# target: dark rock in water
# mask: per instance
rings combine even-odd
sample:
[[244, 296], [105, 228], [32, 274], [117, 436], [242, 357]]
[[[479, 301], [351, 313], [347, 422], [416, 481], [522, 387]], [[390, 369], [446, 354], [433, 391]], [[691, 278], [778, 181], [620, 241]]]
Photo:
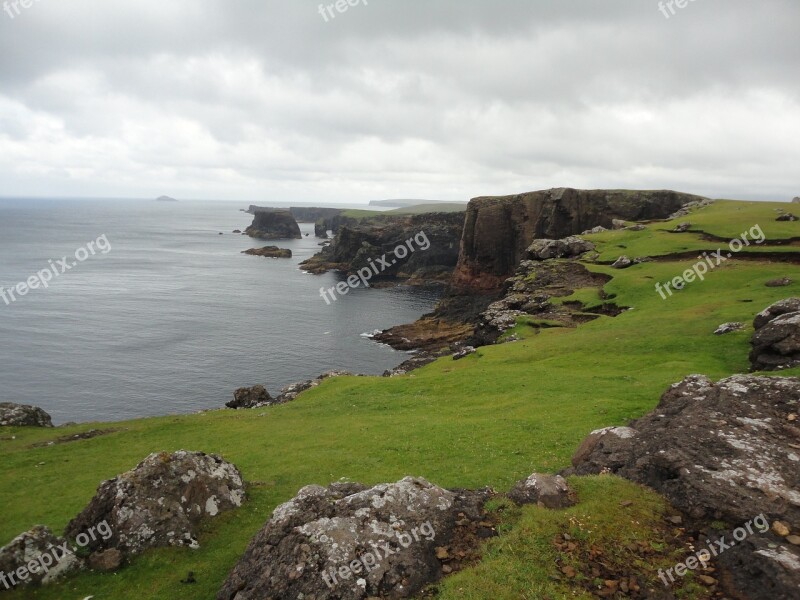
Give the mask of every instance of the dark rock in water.
[[774, 303], [756, 316], [753, 323], [754, 329], [757, 331], [779, 316], [790, 313], [800, 312], [800, 298], [793, 297], [785, 299]]
[[87, 546], [90, 551], [99, 551], [115, 548], [125, 557], [139, 553], [148, 548], [174, 546], [199, 547], [197, 536], [199, 528], [205, 520], [241, 506], [245, 496], [243, 479], [238, 469], [218, 456], [182, 450], [174, 453], [151, 454], [134, 469], [101, 484], [89, 505], [68, 524], [65, 535], [74, 538], [99, 523], [107, 522], [112, 535], [90, 541]]
[[780, 278], [768, 281], [764, 286], [772, 288], [781, 287], [785, 287], [791, 285], [793, 282], [793, 280], [787, 277], [783, 277], [785, 278]]
[[798, 217], [794, 215], [791, 213], [787, 213], [780, 215], [776, 220], [776, 221], [781, 222], [793, 222], [798, 220]]
[[595, 245], [577, 236], [571, 236], [561, 240], [539, 239], [534, 241], [527, 250], [529, 257], [534, 260], [545, 260], [557, 258], [571, 258], [579, 256], [595, 249]]
[[288, 210], [275, 209], [273, 210], [260, 210], [255, 213], [252, 225], [246, 229], [246, 234], [254, 238], [271, 240], [282, 239], [301, 239], [302, 235], [298, 223]]
[[111, 548], [103, 551], [96, 552], [90, 555], [88, 559], [88, 564], [91, 569], [96, 571], [109, 572], [117, 570], [122, 565], [123, 555], [117, 548]]
[[542, 507], [552, 509], [562, 509], [575, 505], [575, 494], [569, 487], [565, 479], [561, 476], [535, 473], [517, 483], [508, 495], [509, 498], [518, 504], [536, 504]]
[[227, 408], [238, 409], [251, 409], [269, 405], [273, 403], [273, 399], [263, 385], [257, 385], [250, 388], [240, 388], [234, 391], [234, 399], [226, 404]]
[[314, 485], [303, 488], [294, 499], [276, 508], [271, 518], [253, 540], [217, 595], [217, 600], [234, 600], [276, 598], [356, 599], [413, 597], [427, 585], [440, 579], [449, 553], [447, 547], [454, 535], [458, 521], [479, 521], [482, 517], [482, 507], [489, 496], [488, 492], [461, 492], [447, 491], [424, 480], [408, 477], [396, 483], [379, 485], [369, 489], [359, 484], [334, 484], [326, 488]]
[[722, 335], [743, 330], [745, 324], [738, 322], [729, 322], [721, 325], [715, 330], [714, 335]]
[[[0, 549], [0, 573], [6, 574], [14, 574], [14, 578], [17, 583], [12, 588], [34, 585], [48, 585], [68, 573], [80, 570], [84, 567], [83, 561], [72, 552], [64, 553], [59, 549], [68, 541], [56, 536], [46, 527], [39, 525], [13, 539], [10, 543]], [[31, 571], [29, 566], [34, 561], [37, 565], [35, 572]], [[24, 573], [17, 574], [18, 569], [24, 569], [25, 578], [20, 576]], [[6, 589], [5, 585], [0, 582], [0, 593]]]
[[0, 426], [29, 427], [53, 427], [52, 423], [51, 416], [39, 407], [9, 403], [0, 403]]
[[769, 371], [794, 367], [800, 365], [800, 312], [792, 312], [778, 316], [756, 331], [751, 340], [752, 350], [750, 354], [751, 367], [753, 371]]
[[621, 256], [610, 266], [617, 269], [624, 269], [628, 268], [634, 264], [632, 260], [626, 256]]
[[276, 246], [268, 246], [258, 249], [251, 249], [241, 252], [244, 254], [270, 258], [292, 258], [293, 255], [291, 249], [283, 249]]
[[236, 229], [231, 232], [234, 234], [241, 234], [242, 232], [241, 230], [237, 229]]
[[796, 415], [800, 406], [800, 378], [736, 376], [714, 383], [704, 376], [694, 375], [673, 386], [666, 392], [655, 410], [625, 429], [615, 428], [593, 433], [573, 459], [574, 468], [566, 472], [572, 474], [593, 474], [609, 472], [648, 486], [663, 494], [674, 506], [694, 519], [721, 520], [735, 528], [763, 516], [764, 526], [742, 543], [722, 553], [718, 559], [736, 581], [735, 587], [743, 598], [795, 598], [800, 585], [800, 549], [771, 533], [765, 533], [771, 521], [778, 519], [793, 524], [800, 524], [800, 429]]

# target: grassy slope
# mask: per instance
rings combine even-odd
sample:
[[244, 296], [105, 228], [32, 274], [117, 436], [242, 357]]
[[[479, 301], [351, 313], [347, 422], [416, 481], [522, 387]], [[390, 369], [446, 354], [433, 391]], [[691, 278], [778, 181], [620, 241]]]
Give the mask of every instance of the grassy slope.
[[424, 204], [408, 207], [404, 207], [386, 211], [378, 211], [366, 209], [348, 209], [343, 212], [343, 216], [359, 219], [367, 218], [382, 215], [412, 215], [441, 212], [445, 213], [454, 212], [464, 212], [468, 204], [464, 203], [451, 202], [453, 203], [431, 204]]
[[[521, 325], [525, 341], [483, 349], [458, 363], [447, 358], [403, 378], [349, 378], [333, 380], [303, 395], [297, 402], [272, 409], [146, 419], [114, 424], [122, 431], [90, 440], [34, 449], [29, 444], [91, 429], [90, 424], [57, 430], [2, 430], [0, 444], [3, 474], [0, 484], [0, 544], [39, 522], [60, 531], [89, 500], [100, 481], [128, 469], [151, 452], [187, 449], [218, 453], [236, 464], [253, 485], [244, 508], [215, 520], [201, 540], [201, 550], [166, 549], [148, 553], [115, 575], [84, 574], [57, 587], [6, 595], [10, 598], [118, 598], [211, 599], [250, 539], [277, 505], [308, 483], [326, 483], [342, 478], [372, 483], [395, 480], [409, 474], [421, 475], [443, 486], [509, 488], [514, 481], [534, 471], [555, 471], [567, 465], [576, 446], [592, 428], [623, 423], [652, 409], [666, 386], [693, 372], [718, 377], [747, 370], [749, 331], [718, 337], [710, 334], [722, 321], [751, 321], [755, 313], [780, 298], [800, 294], [800, 284], [773, 290], [762, 285], [769, 279], [798, 274], [795, 266], [775, 263], [731, 262], [665, 302], [653, 290], [654, 282], [672, 279], [694, 261], [646, 263], [624, 271], [592, 266], [615, 277], [605, 288], [619, 304], [635, 308], [615, 318], [604, 317], [574, 330], [548, 329], [536, 335]], [[486, 561], [479, 579], [467, 572], [457, 579], [474, 588], [465, 597], [516, 597], [541, 574], [532, 568], [538, 551], [523, 544], [503, 560]], [[794, 237], [800, 224], [775, 222], [774, 204], [720, 203], [687, 219], [722, 237], [734, 236], [758, 223], [771, 238]], [[602, 502], [617, 502], [617, 495], [587, 484], [584, 510], [606, 511]], [[611, 235], [616, 244], [634, 245], [642, 233], [618, 232], [593, 236], [600, 241]], [[678, 250], [699, 236], [686, 234], [653, 241], [661, 253], [666, 239]], [[191, 587], [178, 583], [192, 569], [199, 582]], [[512, 530], [506, 544], [522, 543]], [[507, 569], [516, 569], [518, 577], [506, 577]], [[528, 510], [523, 524], [537, 517]], [[448, 597], [462, 597], [446, 586]]]

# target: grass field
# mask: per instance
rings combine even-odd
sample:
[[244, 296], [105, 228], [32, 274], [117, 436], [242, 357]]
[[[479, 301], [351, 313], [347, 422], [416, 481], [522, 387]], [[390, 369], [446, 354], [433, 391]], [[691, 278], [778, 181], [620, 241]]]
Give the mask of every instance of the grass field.
[[[0, 545], [39, 522], [61, 532], [69, 520], [87, 504], [99, 482], [129, 469], [150, 453], [183, 449], [217, 453], [240, 467], [251, 486], [244, 507], [215, 519], [201, 537], [200, 550], [168, 549], [149, 552], [113, 575], [85, 573], [55, 587], [7, 593], [5, 598], [80, 599], [212, 599], [250, 540], [277, 504], [291, 498], [302, 485], [346, 479], [371, 484], [417, 474], [445, 487], [492, 487], [502, 491], [534, 471], [554, 472], [568, 465], [570, 456], [587, 433], [598, 427], [624, 423], [652, 409], [667, 386], [694, 372], [719, 378], [746, 370], [753, 315], [778, 299], [800, 295], [800, 283], [778, 289], [765, 287], [764, 282], [786, 275], [800, 281], [797, 266], [776, 262], [734, 259], [665, 301], [654, 290], [655, 281], [666, 281], [686, 270], [696, 259], [651, 261], [622, 271], [588, 264], [588, 268], [614, 276], [604, 289], [619, 305], [633, 308], [615, 318], [604, 317], [575, 329], [518, 327], [523, 341], [484, 348], [460, 362], [444, 359], [402, 378], [341, 378], [328, 381], [291, 404], [267, 409], [154, 418], [100, 425], [119, 429], [116, 433], [73, 443], [34, 448], [30, 445], [99, 426], [86, 424], [56, 430], [4, 429], [0, 434], [0, 456], [2, 460]], [[442, 598], [583, 598], [550, 575], [547, 543], [569, 514], [522, 510], [504, 535], [490, 543], [484, 563], [449, 580], [442, 587]], [[629, 515], [616, 509], [620, 498], [629, 497], [641, 506], [643, 523], [665, 510], [656, 495], [612, 477], [577, 481], [582, 503], [571, 511], [602, 522], [599, 535], [647, 535], [646, 528], [632, 528]], [[683, 219], [716, 236], [729, 239], [759, 223], [769, 240], [799, 237], [800, 223], [777, 223], [775, 209], [787, 204], [721, 202]], [[675, 225], [658, 223], [645, 232], [611, 232], [592, 236], [603, 257], [657, 255], [718, 247], [694, 233], [676, 235], [663, 232]], [[747, 331], [714, 337], [715, 327], [727, 321], [746, 321]], [[179, 584], [189, 570], [197, 575], [196, 585]], [[588, 302], [597, 292], [578, 290], [575, 297]], [[773, 252], [795, 252], [796, 246], [769, 247]], [[684, 596], [694, 597], [690, 582]]]

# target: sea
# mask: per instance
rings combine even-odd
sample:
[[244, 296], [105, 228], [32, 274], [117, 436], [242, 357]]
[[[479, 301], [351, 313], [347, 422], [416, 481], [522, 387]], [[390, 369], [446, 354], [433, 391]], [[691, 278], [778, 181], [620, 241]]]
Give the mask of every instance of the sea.
[[[311, 275], [301, 270], [298, 264], [318, 251], [321, 240], [314, 237], [313, 224], [301, 224], [303, 239], [267, 242], [232, 233], [236, 229], [245, 230], [253, 217], [239, 210], [247, 206], [236, 202], [75, 199], [24, 199], [0, 198], [0, 291], [6, 291], [0, 298], [0, 402], [37, 405], [52, 415], [54, 423], [112, 421], [221, 408], [239, 387], [263, 384], [274, 395], [286, 384], [311, 379], [332, 368], [376, 376], [406, 360], [409, 355], [371, 340], [373, 331], [413, 321], [433, 308], [441, 290], [415, 287], [357, 288], [328, 305], [319, 293], [344, 279], [340, 274]], [[242, 250], [272, 244], [293, 250], [293, 259], [273, 259], [243, 255]], [[33, 284], [22, 297], [15, 286], [30, 279]]]

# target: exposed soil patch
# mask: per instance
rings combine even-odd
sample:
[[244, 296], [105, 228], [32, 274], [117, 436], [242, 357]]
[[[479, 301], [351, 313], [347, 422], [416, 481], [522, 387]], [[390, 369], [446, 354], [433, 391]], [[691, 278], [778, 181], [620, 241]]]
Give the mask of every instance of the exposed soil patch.
[[53, 440], [31, 444], [29, 448], [37, 448], [89, 439], [117, 432], [123, 430], [120, 428], [110, 428], [108, 429], [94, 429], [84, 432], [72, 435], [61, 436]]

